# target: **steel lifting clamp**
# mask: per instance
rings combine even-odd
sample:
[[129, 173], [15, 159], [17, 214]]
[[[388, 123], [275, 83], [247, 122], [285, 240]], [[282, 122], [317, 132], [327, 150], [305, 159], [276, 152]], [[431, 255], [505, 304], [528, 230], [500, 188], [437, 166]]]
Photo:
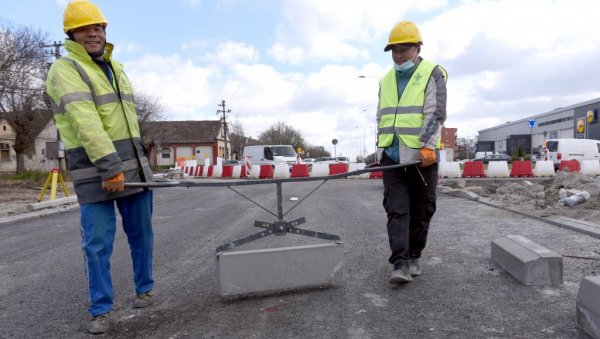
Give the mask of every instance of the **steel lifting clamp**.
[[[322, 239], [336, 241], [340, 241], [340, 237], [336, 235], [299, 228], [295, 227], [306, 222], [304, 217], [288, 222], [283, 219], [284, 215], [288, 213], [322, 185], [327, 179], [321, 179], [325, 181], [318, 186], [303, 199], [293, 206], [284, 214], [282, 204], [282, 182], [289, 181], [289, 179], [272, 179], [271, 182], [275, 182], [277, 186], [277, 206], [278, 210], [277, 217], [278, 219], [272, 223], [261, 221], [255, 221], [253, 226], [266, 229], [262, 231], [217, 247], [216, 251], [217, 253], [226, 251], [241, 245], [270, 235], [281, 236], [291, 233], [301, 235]], [[249, 198], [234, 190], [234, 191], [253, 203], [258, 204]], [[259, 205], [261, 208], [266, 209]]]
[[[336, 235], [304, 229], [296, 227], [306, 222], [304, 217], [288, 222], [284, 220], [284, 216], [301, 203], [330, 179], [339, 179], [370, 172], [391, 170], [404, 167], [420, 165], [420, 161], [412, 161], [399, 164], [387, 166], [369, 167], [355, 171], [325, 176], [292, 178], [280, 179], [267, 179], [213, 182], [172, 181], [168, 180], [152, 182], [125, 183], [125, 187], [149, 187], [147, 188], [171, 187], [224, 186], [232, 190], [249, 201], [260, 207], [269, 213], [277, 217], [277, 220], [272, 223], [261, 221], [255, 221], [253, 226], [265, 229], [263, 231], [255, 233], [243, 238], [218, 246], [215, 252], [218, 253], [226, 251], [243, 244], [272, 235], [279, 236], [285, 235], [289, 233], [312, 237], [332, 241], [340, 241], [340, 237]], [[233, 188], [233, 186], [240, 186], [262, 184], [270, 184], [275, 182], [277, 193], [277, 214], [273, 213], [248, 197]], [[286, 212], [283, 212], [282, 183], [288, 182], [316, 181], [321, 180], [322, 182]]]

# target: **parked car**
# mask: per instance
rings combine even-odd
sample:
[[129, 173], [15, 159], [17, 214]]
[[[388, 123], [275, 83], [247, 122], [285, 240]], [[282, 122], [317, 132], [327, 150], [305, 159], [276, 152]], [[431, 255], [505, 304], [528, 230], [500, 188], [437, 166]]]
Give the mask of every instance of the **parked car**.
[[312, 158], [304, 158], [306, 159], [302, 159], [303, 164], [304, 163], [309, 163], [307, 164], [314, 163], [316, 159]]
[[340, 156], [335, 159], [339, 162], [348, 163], [349, 163], [349, 158], [344, 156]]
[[241, 164], [241, 162], [237, 160], [223, 160], [222, 165], [237, 165]]
[[487, 154], [489, 155], [485, 155], [483, 158], [472, 160], [475, 161], [481, 161], [485, 164], [487, 164], [491, 161], [505, 161], [510, 164], [512, 161], [511, 157], [505, 154]]
[[329, 164], [337, 162], [335, 161], [337, 160], [333, 157], [322, 157], [317, 159], [316, 159], [314, 163], [325, 164]]

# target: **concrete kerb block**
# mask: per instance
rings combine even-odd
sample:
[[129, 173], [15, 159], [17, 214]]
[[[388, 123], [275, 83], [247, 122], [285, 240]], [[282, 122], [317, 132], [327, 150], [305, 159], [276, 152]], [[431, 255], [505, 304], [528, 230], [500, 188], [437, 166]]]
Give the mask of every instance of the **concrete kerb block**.
[[61, 205], [75, 203], [77, 202], [77, 198], [74, 194], [72, 196], [51, 200], [34, 203], [27, 205], [27, 209], [30, 211], [35, 211], [48, 208], [51, 207], [55, 207]]
[[582, 330], [593, 338], [600, 339], [600, 276], [585, 276], [580, 285], [576, 301], [576, 316], [578, 324]]
[[563, 259], [561, 255], [538, 244], [522, 236], [516, 235], [510, 235], [494, 239], [491, 243], [491, 255], [492, 259], [525, 285], [558, 285], [563, 283]]
[[216, 260], [218, 293], [222, 296], [230, 296], [272, 291], [278, 291], [302, 288], [342, 284], [344, 274], [344, 251], [342, 242], [264, 249], [226, 252], [217, 253]]
[[[437, 189], [443, 193], [454, 196], [464, 198], [470, 200], [477, 201], [481, 198], [480, 197], [479, 195], [473, 192], [466, 189], [458, 189], [446, 187], [442, 187], [441, 190]], [[437, 187], [440, 188], [440, 186]]]

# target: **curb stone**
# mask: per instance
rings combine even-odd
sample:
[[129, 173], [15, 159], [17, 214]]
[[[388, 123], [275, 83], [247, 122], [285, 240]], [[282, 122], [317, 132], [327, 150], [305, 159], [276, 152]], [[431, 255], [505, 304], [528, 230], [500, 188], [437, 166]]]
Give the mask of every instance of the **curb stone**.
[[47, 209], [39, 210], [32, 212], [11, 216], [5, 217], [0, 217], [0, 225], [33, 219], [51, 215], [59, 213], [65, 213], [80, 207], [78, 203], [73, 203], [75, 204], [62, 205]]

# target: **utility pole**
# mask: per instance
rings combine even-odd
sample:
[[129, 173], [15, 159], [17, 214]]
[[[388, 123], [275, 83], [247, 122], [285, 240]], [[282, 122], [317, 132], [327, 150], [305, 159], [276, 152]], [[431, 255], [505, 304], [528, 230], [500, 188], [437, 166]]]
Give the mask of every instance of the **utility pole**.
[[223, 108], [219, 110], [217, 110], [217, 115], [222, 113], [222, 119], [224, 135], [225, 142], [224, 153], [224, 160], [228, 160], [227, 133], [228, 133], [227, 124], [226, 118], [228, 117], [225, 115], [231, 112], [230, 108], [226, 110], [225, 100], [222, 100], [221, 104], [216, 106]]
[[[61, 57], [61, 48], [65, 45], [59, 41], [55, 41], [49, 44], [45, 44], [40, 42], [38, 46], [40, 48], [53, 48], [54, 50], [47, 54], [53, 55], [56, 61]], [[58, 158], [58, 166], [61, 171], [66, 168], [64, 155]], [[58, 144], [58, 149], [64, 149], [64, 146], [61, 140], [60, 134], [57, 127], [57, 136], [56, 136]], [[52, 63], [47, 64], [48, 70]]]
[[60, 48], [65, 45], [62, 42], [58, 41], [59, 42], [55, 41], [54, 42], [50, 44], [46, 44], [40, 43], [39, 46], [41, 48], [52, 48], [55, 50], [49, 54], [51, 54], [57, 59], [61, 57]]

